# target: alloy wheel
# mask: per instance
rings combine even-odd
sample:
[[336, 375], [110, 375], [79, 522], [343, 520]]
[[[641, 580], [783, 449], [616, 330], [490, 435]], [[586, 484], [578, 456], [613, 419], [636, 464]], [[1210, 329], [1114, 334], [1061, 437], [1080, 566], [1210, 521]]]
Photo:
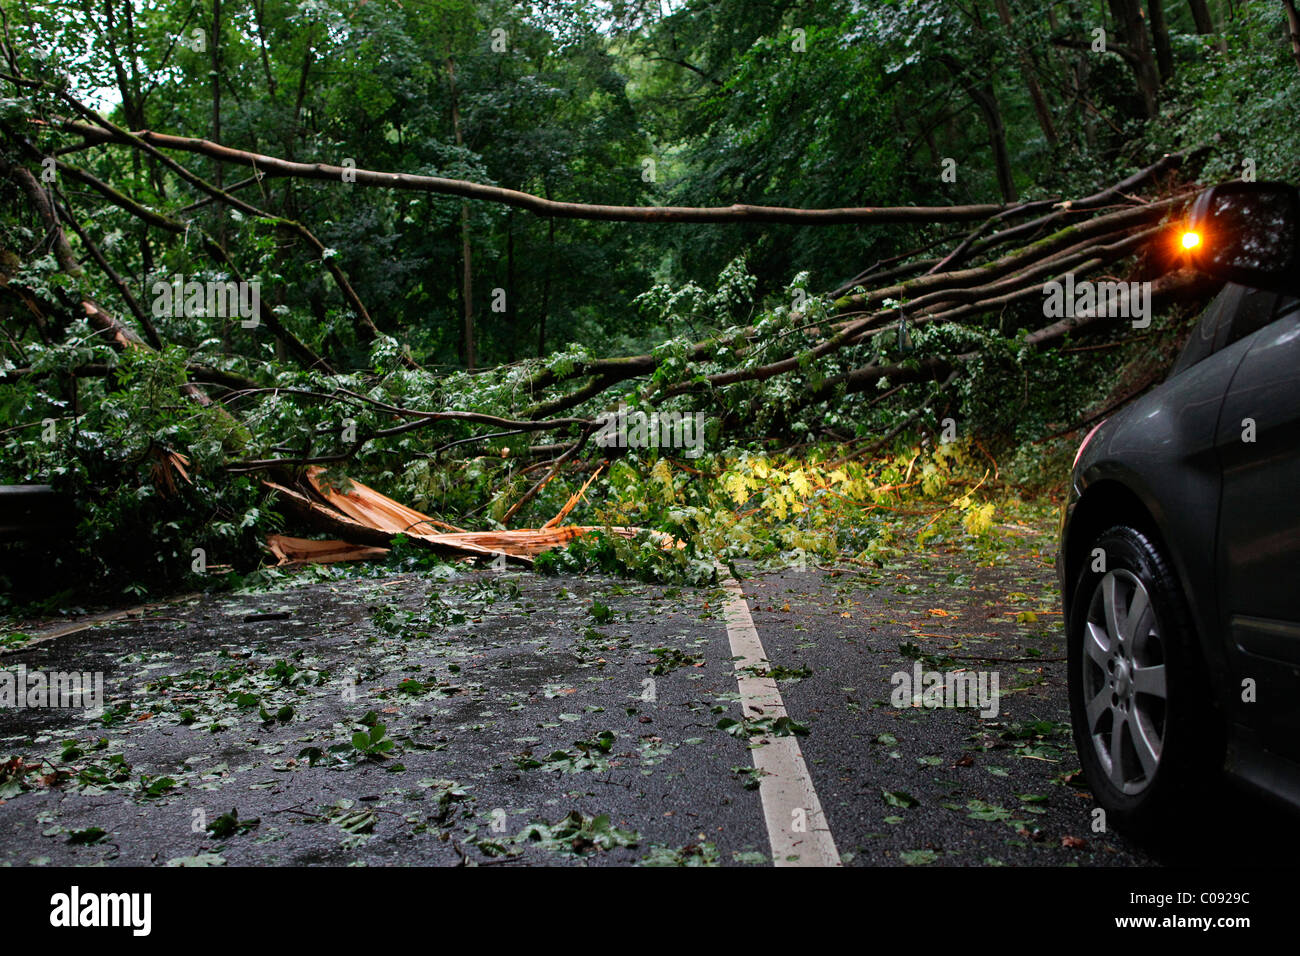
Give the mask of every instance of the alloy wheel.
[[1167, 708], [1166, 658], [1158, 621], [1147, 588], [1137, 576], [1125, 569], [1110, 570], [1098, 581], [1089, 604], [1081, 656], [1083, 696], [1088, 736], [1111, 786], [1127, 795], [1139, 794], [1152, 784], [1164, 749]]

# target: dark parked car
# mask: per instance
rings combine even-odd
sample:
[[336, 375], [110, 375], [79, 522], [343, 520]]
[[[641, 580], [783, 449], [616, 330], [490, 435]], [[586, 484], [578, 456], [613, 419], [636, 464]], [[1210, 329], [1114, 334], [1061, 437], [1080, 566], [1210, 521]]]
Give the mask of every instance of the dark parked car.
[[1167, 380], [1094, 428], [1078, 451], [1063, 512], [1058, 567], [1067, 632], [1070, 703], [1075, 741], [1087, 782], [1111, 822], [1135, 832], [1153, 832], [1199, 801], [1222, 771], [1300, 808], [1300, 300], [1300, 197], [1291, 186], [1274, 183], [1233, 183], [1208, 190], [1194, 203], [1184, 244], [1196, 268], [1230, 282], [1200, 318]]

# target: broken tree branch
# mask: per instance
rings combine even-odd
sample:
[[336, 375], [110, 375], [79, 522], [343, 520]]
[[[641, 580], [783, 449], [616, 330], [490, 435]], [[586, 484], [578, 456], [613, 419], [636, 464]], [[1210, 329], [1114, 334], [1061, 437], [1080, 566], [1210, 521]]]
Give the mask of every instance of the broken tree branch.
[[978, 221], [1009, 209], [1005, 204], [978, 204], [959, 206], [850, 207], [822, 209], [804, 209], [743, 204], [720, 207], [638, 207], [557, 201], [506, 188], [441, 177], [379, 171], [317, 163], [302, 163], [225, 146], [211, 141], [144, 130], [134, 132], [65, 120], [61, 127], [93, 142], [141, 143], [153, 147], [184, 151], [255, 169], [269, 177], [285, 177], [416, 191], [487, 201], [524, 209], [541, 217], [630, 222], [757, 223], [818, 224], [876, 223], [880, 224]]

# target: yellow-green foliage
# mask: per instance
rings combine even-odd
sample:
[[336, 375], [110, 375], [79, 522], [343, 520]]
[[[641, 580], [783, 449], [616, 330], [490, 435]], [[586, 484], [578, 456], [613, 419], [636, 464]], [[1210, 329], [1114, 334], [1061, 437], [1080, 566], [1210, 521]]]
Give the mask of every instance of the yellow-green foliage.
[[784, 551], [827, 556], [844, 553], [875, 559], [905, 536], [920, 540], [956, 533], [977, 541], [991, 535], [998, 510], [991, 481], [995, 465], [978, 447], [965, 441], [934, 446], [917, 446], [887, 457], [855, 459], [850, 448], [823, 446], [798, 455], [746, 452], [684, 464], [662, 457], [646, 463], [630, 456], [612, 464], [603, 500], [594, 497], [595, 521], [620, 525], [647, 525], [671, 532], [702, 552], [731, 557], [761, 557]]

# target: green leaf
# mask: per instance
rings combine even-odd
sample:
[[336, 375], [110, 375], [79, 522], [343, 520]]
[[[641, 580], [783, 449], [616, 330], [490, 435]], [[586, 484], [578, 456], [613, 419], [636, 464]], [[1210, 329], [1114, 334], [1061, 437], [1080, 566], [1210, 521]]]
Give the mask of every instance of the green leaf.
[[885, 803], [890, 806], [907, 809], [917, 806], [920, 800], [903, 791], [892, 791], [882, 788], [881, 793]]
[[939, 855], [934, 851], [927, 849], [919, 849], [900, 852], [899, 857], [904, 864], [911, 866], [927, 865], [936, 861]]

